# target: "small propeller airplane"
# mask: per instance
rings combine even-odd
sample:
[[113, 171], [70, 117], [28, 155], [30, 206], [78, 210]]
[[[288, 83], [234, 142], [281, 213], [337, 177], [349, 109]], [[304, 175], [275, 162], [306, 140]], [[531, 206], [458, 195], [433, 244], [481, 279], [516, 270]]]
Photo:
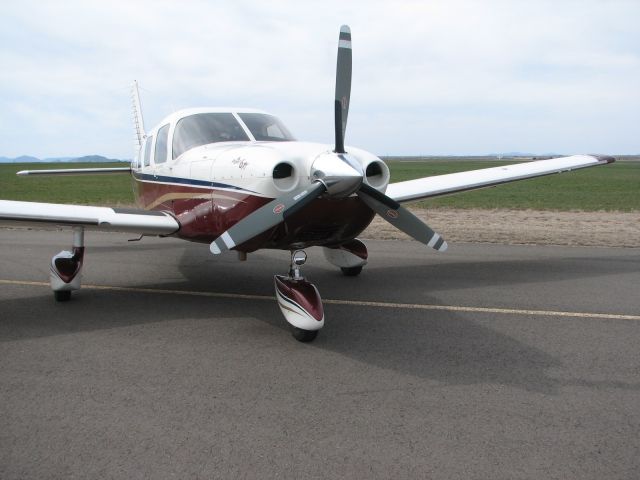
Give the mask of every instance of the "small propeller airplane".
[[280, 249], [292, 251], [288, 275], [274, 275], [277, 302], [296, 339], [305, 342], [312, 341], [324, 324], [325, 317], [321, 298], [316, 287], [300, 274], [307, 257], [304, 248], [321, 246], [327, 260], [349, 276], [357, 276], [367, 262], [367, 247], [357, 237], [370, 223], [376, 214], [426, 246], [441, 252], [448, 248], [444, 239], [404, 207], [402, 203], [488, 187], [519, 180], [611, 163], [615, 160], [609, 156], [578, 155], [429, 177], [389, 184], [390, 174], [387, 165], [372, 153], [344, 145], [349, 108], [352, 71], [352, 49], [350, 27], [342, 25], [339, 35], [335, 97], [335, 145], [296, 141], [279, 118], [262, 111], [250, 109], [203, 108], [180, 110], [168, 116], [149, 132], [145, 132], [137, 84], [131, 89], [138, 151], [130, 167], [22, 171], [17, 175], [131, 174], [136, 188], [136, 201], [140, 208], [114, 208], [0, 200], [0, 220], [3, 224], [48, 225], [73, 228], [72, 250], [59, 252], [51, 259], [50, 282], [56, 301], [69, 301], [72, 291], [80, 289], [84, 254], [84, 230], [128, 232], [146, 236], [174, 237], [208, 244], [212, 255], [235, 249], [240, 260], [246, 260], [247, 254], [260, 249]]

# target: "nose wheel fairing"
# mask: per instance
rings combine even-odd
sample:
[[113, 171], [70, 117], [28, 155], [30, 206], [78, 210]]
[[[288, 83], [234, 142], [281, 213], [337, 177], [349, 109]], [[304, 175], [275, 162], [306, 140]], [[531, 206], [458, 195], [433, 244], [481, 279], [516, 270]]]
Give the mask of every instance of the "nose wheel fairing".
[[309, 331], [322, 329], [324, 323], [324, 312], [321, 298], [317, 289], [314, 285], [304, 279], [295, 280], [293, 278], [281, 275], [275, 275], [274, 278], [275, 289], [278, 305], [287, 322], [294, 327]]

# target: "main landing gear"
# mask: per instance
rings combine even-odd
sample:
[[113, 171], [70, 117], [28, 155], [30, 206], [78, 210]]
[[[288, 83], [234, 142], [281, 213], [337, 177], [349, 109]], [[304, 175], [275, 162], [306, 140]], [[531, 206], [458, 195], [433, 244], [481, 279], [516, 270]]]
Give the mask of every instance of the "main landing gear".
[[356, 276], [360, 274], [364, 265], [366, 265], [368, 256], [367, 248], [363, 242], [357, 239], [355, 239], [339, 246], [330, 248], [324, 247], [323, 250], [326, 260], [334, 265], [339, 267], [345, 276]]
[[63, 251], [52, 257], [50, 272], [50, 284], [56, 301], [66, 301], [70, 300], [72, 291], [81, 289], [81, 272], [83, 264], [84, 250], [84, 227], [75, 227], [73, 234], [73, 243], [71, 251]]
[[[305, 263], [308, 255], [302, 250], [296, 250], [291, 252], [291, 261], [288, 275], [275, 275], [274, 280], [276, 296], [279, 307], [286, 320], [291, 325], [293, 337], [302, 342], [309, 342], [313, 341], [324, 324], [324, 312], [321, 297], [316, 287], [305, 279], [301, 274], [301, 268]], [[325, 256], [329, 262], [341, 268], [344, 275], [349, 276], [356, 276], [362, 271], [362, 267], [366, 264], [368, 255], [366, 247], [361, 241], [356, 239], [340, 246], [332, 248], [323, 248]]]

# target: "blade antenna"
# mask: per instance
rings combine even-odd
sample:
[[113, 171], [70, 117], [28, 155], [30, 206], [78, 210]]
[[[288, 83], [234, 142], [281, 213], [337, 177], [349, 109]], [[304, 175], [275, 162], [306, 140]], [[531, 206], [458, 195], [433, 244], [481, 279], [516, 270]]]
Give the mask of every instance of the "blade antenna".
[[350, 99], [352, 72], [352, 55], [351, 32], [349, 26], [343, 25], [340, 30], [337, 60], [335, 100], [335, 153], [345, 153], [344, 143]]

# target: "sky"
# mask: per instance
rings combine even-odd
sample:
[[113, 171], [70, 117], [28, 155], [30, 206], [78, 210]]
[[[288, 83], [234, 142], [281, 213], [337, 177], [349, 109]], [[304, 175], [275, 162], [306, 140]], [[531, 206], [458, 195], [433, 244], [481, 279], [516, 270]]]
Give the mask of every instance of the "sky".
[[351, 25], [353, 45], [353, 83], [346, 143], [382, 155], [468, 155], [507, 152], [640, 154], [640, 1], [591, 1], [387, 0], [257, 1], [245, 0], [169, 1], [19, 0], [0, 3], [0, 156], [34, 155], [42, 158], [96, 154], [125, 159], [133, 156], [130, 86], [134, 78], [140, 83], [143, 115], [148, 130], [176, 109], [201, 106], [257, 107], [279, 116], [299, 140], [332, 143], [336, 53], [340, 24]]

